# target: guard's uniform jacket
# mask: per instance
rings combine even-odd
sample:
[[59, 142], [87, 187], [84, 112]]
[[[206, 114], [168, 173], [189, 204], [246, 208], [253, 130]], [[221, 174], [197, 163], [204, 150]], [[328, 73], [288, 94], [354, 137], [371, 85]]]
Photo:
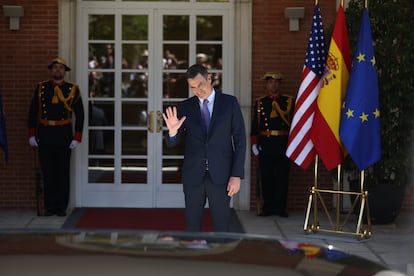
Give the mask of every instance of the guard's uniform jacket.
[[[28, 125], [29, 129], [29, 136], [36, 136], [38, 140], [39, 146], [48, 144], [53, 145], [69, 145], [72, 140], [76, 140], [81, 142], [84, 119], [84, 113], [82, 101], [80, 95], [80, 91], [77, 85], [69, 82], [63, 82], [60, 86], [55, 84], [53, 80], [40, 82], [35, 89], [30, 108], [29, 113]], [[76, 118], [74, 129], [75, 133], [73, 134], [72, 116], [73, 112]]]
[[276, 97], [269, 96], [258, 98], [255, 104], [255, 112], [252, 122], [251, 134], [252, 144], [257, 144], [261, 150], [260, 154], [266, 155], [285, 154], [288, 140], [289, 131], [294, 109], [294, 101], [293, 97], [283, 95]]

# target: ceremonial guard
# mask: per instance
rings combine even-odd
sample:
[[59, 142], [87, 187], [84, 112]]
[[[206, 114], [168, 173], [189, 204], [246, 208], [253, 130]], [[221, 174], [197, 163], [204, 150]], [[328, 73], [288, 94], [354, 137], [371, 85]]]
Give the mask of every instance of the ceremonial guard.
[[259, 157], [261, 188], [263, 202], [262, 211], [257, 215], [264, 216], [277, 215], [283, 217], [289, 216], [286, 210], [287, 200], [289, 175], [290, 167], [290, 161], [286, 156], [286, 151], [290, 127], [294, 109], [294, 101], [293, 97], [280, 94], [279, 88], [283, 77], [280, 73], [268, 72], [262, 78], [265, 82], [266, 95], [257, 99], [255, 103], [254, 112], [251, 128], [251, 141], [253, 154]]
[[[45, 210], [44, 215], [50, 216], [55, 214], [59, 216], [66, 216], [66, 211], [69, 200], [70, 174], [70, 163], [71, 151], [81, 142], [84, 119], [84, 110], [79, 88], [76, 84], [64, 81], [65, 72], [70, 70], [63, 58], [55, 58], [48, 66], [51, 73], [51, 79], [37, 84], [30, 106], [28, 119], [29, 137], [29, 144], [33, 147], [38, 147], [38, 154], [43, 177], [44, 193], [44, 204]], [[72, 120], [73, 114], [76, 120]]]

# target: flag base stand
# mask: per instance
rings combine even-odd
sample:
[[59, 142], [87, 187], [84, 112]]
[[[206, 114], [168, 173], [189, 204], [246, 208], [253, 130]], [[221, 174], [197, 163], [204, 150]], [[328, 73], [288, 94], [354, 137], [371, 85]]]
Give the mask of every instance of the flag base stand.
[[[359, 240], [370, 238], [372, 234], [371, 229], [371, 222], [368, 201], [368, 192], [361, 189], [361, 192], [349, 192], [338, 190], [334, 190], [318, 189], [317, 186], [313, 186], [310, 191], [306, 215], [304, 225], [304, 230], [306, 234], [313, 234], [321, 232], [335, 234], [353, 236]], [[336, 195], [338, 199], [335, 214], [330, 213], [323, 199], [321, 194], [331, 194]], [[355, 198], [350, 209], [346, 214], [341, 214], [340, 207], [341, 197], [344, 195], [355, 195]], [[358, 217], [355, 232], [343, 230], [350, 220], [351, 216], [356, 208], [359, 202], [360, 204]], [[324, 228], [321, 224], [321, 220], [322, 218], [319, 213], [319, 207], [322, 207], [324, 216], [328, 221], [328, 227]], [[366, 225], [362, 224], [365, 219], [366, 221]]]
[[[316, 156], [314, 170], [314, 185], [310, 190], [306, 215], [304, 225], [304, 229], [305, 233], [310, 234], [321, 232], [344, 235], [351, 235], [360, 240], [370, 238], [372, 234], [371, 229], [371, 220], [368, 202], [368, 191], [365, 190], [364, 185], [364, 181], [365, 175], [364, 171], [360, 171], [360, 187], [359, 192], [343, 191], [341, 183], [341, 165], [338, 166], [337, 171], [337, 189], [322, 189], [318, 188], [318, 156]], [[354, 195], [355, 197], [352, 203], [352, 206], [345, 216], [340, 212], [342, 203], [342, 197], [345, 195]], [[358, 203], [360, 204], [358, 218], [355, 231], [345, 231], [344, 228], [349, 222]], [[334, 213], [329, 212], [329, 211], [322, 196], [328, 194], [335, 195], [337, 204]], [[322, 218], [328, 221], [328, 227], [324, 228], [322, 225]], [[320, 206], [323, 210], [324, 217], [320, 217], [319, 210]], [[363, 220], [366, 220], [366, 225], [363, 225]], [[312, 223], [310, 223], [311, 217], [312, 212]]]

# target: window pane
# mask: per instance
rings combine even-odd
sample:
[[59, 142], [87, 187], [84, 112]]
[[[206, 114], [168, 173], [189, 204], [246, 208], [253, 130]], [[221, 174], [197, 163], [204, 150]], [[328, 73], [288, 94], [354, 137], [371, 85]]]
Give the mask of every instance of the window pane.
[[89, 51], [88, 68], [91, 69], [100, 69], [98, 68], [107, 69], [114, 68], [114, 44], [100, 43], [90, 43], [89, 46]]
[[204, 65], [206, 68], [211, 69], [222, 69], [222, 45], [220, 44], [197, 44], [196, 47], [197, 52], [195, 61], [196, 63]]
[[89, 40], [114, 40], [115, 36], [114, 33], [115, 19], [114, 21], [115, 17], [114, 15], [89, 15]]
[[122, 65], [122, 69], [147, 69], [148, 67], [148, 49], [147, 51], [148, 45], [146, 44], [123, 44], [122, 47], [122, 54], [123, 60]]
[[147, 183], [147, 159], [123, 159], [122, 162], [122, 183]]
[[101, 101], [93, 100], [91, 99], [89, 103], [89, 125], [92, 126], [113, 126], [114, 124], [114, 103], [111, 101]]
[[147, 155], [147, 131], [145, 130], [141, 131], [126, 130], [122, 131], [122, 154], [125, 155]]
[[189, 48], [189, 44], [164, 44], [163, 47], [163, 52], [164, 54], [163, 59], [163, 63], [164, 69], [187, 69], [188, 65]]
[[183, 159], [164, 159], [163, 161], [162, 178], [162, 182], [165, 184], [169, 184], [167, 183], [174, 184], [180, 183], [182, 182], [181, 171], [183, 163]]
[[145, 71], [145, 73], [122, 73], [122, 89], [123, 93], [122, 96], [125, 98], [147, 98], [148, 96], [148, 75]]
[[189, 16], [185, 15], [164, 15], [163, 20], [163, 40], [189, 40]]
[[89, 159], [88, 174], [88, 182], [91, 183], [104, 183], [113, 184], [114, 182], [114, 160], [112, 159]]
[[122, 105], [122, 125], [125, 126], [146, 126], [147, 124], [147, 105], [148, 104], [144, 103], [124, 102]]
[[197, 16], [197, 31], [196, 38], [197, 40], [208, 41], [221, 41], [223, 37], [222, 36], [222, 16]]
[[185, 73], [164, 73], [163, 76], [163, 98], [187, 98], [189, 89], [187, 82], [186, 75]]
[[93, 128], [95, 129], [89, 129], [89, 154], [95, 154], [93, 155], [102, 154], [114, 154], [114, 131], [112, 130], [104, 130], [97, 128]]
[[114, 95], [114, 73], [112, 72], [102, 72], [94, 71], [89, 74], [89, 89], [90, 95], [92, 95], [95, 97], [111, 97], [111, 99]]
[[148, 38], [148, 16], [146, 15], [123, 15], [122, 18], [122, 39], [125, 40], [147, 40]]

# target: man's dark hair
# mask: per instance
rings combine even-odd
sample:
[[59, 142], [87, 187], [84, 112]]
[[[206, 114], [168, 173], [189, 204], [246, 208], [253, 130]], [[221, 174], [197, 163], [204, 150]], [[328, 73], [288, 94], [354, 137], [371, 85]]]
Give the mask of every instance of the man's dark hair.
[[208, 77], [208, 73], [207, 68], [199, 64], [195, 64], [191, 66], [190, 66], [187, 71], [186, 74], [187, 79], [191, 79], [195, 78], [198, 74], [200, 74], [205, 78], [207, 79]]

